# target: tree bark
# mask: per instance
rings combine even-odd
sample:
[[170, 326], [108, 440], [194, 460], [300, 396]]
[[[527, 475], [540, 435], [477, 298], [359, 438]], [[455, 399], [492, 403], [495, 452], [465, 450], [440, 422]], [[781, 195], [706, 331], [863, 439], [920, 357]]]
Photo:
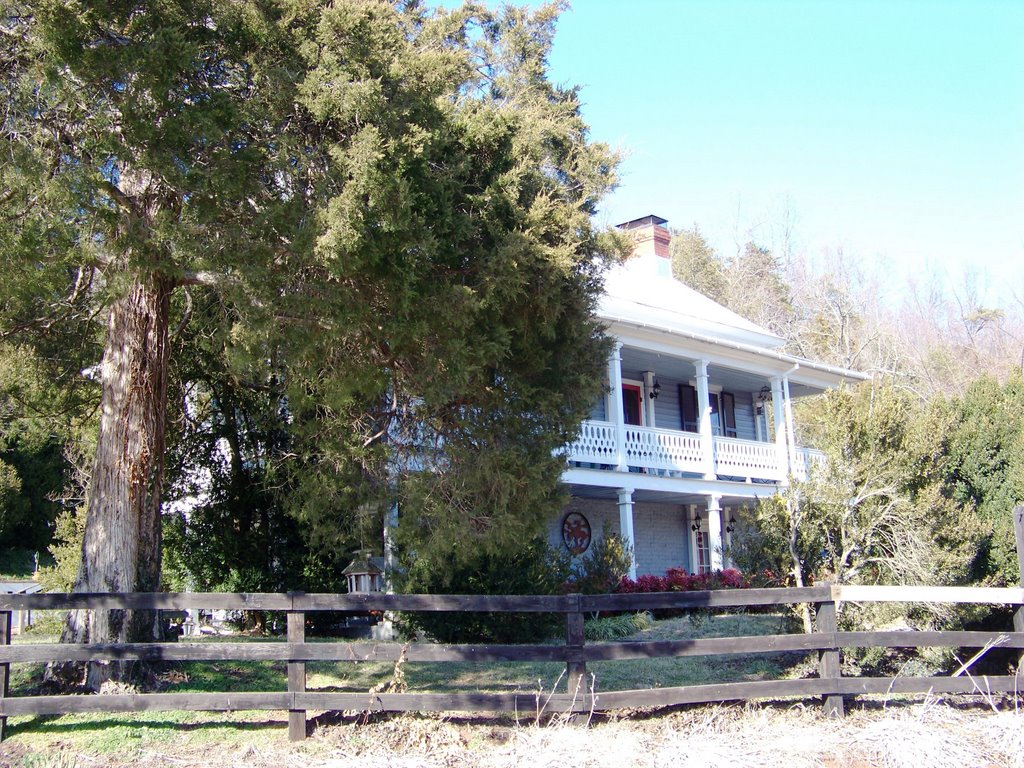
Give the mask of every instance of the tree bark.
[[[74, 588], [76, 592], [160, 591], [161, 529], [160, 503], [164, 464], [166, 399], [168, 372], [169, 308], [173, 282], [159, 276], [150, 276], [131, 285], [126, 294], [111, 306], [101, 370], [101, 419], [90, 488], [81, 564]], [[159, 639], [156, 611], [118, 611], [70, 612], [62, 642], [144, 642]], [[120, 665], [96, 662], [89, 663], [85, 683], [95, 690], [110, 676], [121, 677], [128, 671]], [[68, 677], [68, 670], [62, 670], [60, 677]]]

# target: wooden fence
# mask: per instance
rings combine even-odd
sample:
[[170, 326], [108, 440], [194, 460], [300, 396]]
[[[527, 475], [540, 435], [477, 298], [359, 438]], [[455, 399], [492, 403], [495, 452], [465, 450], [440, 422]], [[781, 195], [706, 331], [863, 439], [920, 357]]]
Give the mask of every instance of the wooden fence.
[[[878, 587], [825, 585], [795, 589], [764, 589], [616, 595], [525, 596], [160, 593], [0, 595], [0, 727], [8, 716], [158, 710], [289, 710], [289, 738], [304, 739], [308, 710], [534, 712], [538, 705], [537, 694], [525, 692], [393, 693], [306, 691], [306, 661], [505, 662], [545, 661], [565, 663], [567, 686], [542, 698], [545, 712], [576, 712], [781, 697], [823, 697], [827, 712], [842, 715], [843, 697], [865, 693], [1018, 693], [1022, 680], [1011, 675], [977, 678], [968, 672], [949, 677], [850, 678], [841, 675], [840, 654], [843, 647], [935, 647], [1024, 649], [1024, 588]], [[287, 615], [287, 642], [232, 643], [42, 644], [9, 645], [12, 610], [81, 610], [141, 609], [160, 610], [208, 609], [282, 611]], [[162, 693], [9, 697], [7, 683], [10, 663], [101, 661], [275, 661], [287, 663], [287, 690], [274, 692]], [[316, 611], [399, 611], [554, 612], [565, 616], [565, 644], [479, 645], [361, 642], [305, 642], [306, 615]], [[674, 640], [585, 643], [583, 617], [594, 612], [779, 606], [813, 603], [817, 623], [812, 633]], [[820, 672], [816, 678], [735, 682], [636, 690], [595, 691], [586, 676], [586, 663], [595, 661], [732, 654], [774, 653], [782, 651], [818, 652]], [[900, 602], [999, 604], [1015, 606], [1014, 627], [1006, 632], [837, 631], [837, 603]]]

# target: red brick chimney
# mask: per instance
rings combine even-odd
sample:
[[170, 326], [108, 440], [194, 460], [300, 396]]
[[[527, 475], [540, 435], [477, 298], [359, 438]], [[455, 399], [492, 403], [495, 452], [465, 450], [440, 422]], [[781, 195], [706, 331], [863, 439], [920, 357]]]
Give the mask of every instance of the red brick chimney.
[[671, 275], [670, 262], [670, 235], [666, 225], [668, 221], [653, 214], [618, 225], [618, 228], [631, 234], [635, 242], [632, 258], [647, 258], [654, 262], [657, 274]]

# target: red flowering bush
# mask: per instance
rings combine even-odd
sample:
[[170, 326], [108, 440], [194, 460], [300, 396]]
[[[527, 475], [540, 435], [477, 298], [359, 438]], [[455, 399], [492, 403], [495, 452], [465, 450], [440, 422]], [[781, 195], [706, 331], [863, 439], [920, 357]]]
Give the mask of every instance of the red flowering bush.
[[751, 585], [740, 572], [733, 568], [699, 574], [691, 574], [680, 568], [670, 568], [664, 576], [644, 575], [633, 580], [623, 576], [615, 592], [628, 594], [635, 593], [676, 592], [706, 590], [747, 588]]
[[676, 567], [667, 570], [664, 579], [666, 581], [667, 591], [690, 591], [694, 589], [694, 581], [697, 577], [689, 573], [684, 569]]

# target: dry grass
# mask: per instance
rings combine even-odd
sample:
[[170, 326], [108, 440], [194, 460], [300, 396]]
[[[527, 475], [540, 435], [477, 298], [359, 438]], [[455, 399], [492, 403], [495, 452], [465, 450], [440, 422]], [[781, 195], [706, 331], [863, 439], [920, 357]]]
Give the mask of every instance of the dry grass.
[[[585, 728], [575, 725], [512, 728], [505, 732], [481, 733], [452, 722], [434, 723], [422, 734], [399, 722], [379, 726], [379, 745], [368, 751], [346, 752], [344, 731], [326, 732], [320, 738], [342, 742], [333, 748], [341, 753], [322, 763], [310, 763], [320, 768], [350, 768], [368, 764], [397, 767], [474, 766], [502, 768], [526, 764], [538, 768], [570, 765], [591, 768], [638, 766], [685, 768], [735, 768], [739, 766], [798, 768], [817, 766], [877, 766], [888, 768], [969, 768], [977, 766], [1024, 766], [1024, 723], [1020, 713], [965, 710], [934, 702], [883, 710], [859, 710], [843, 721], [828, 719], [810, 707], [721, 706], [692, 708], [642, 720], [616, 720]], [[398, 729], [394, 738], [388, 739], [389, 728]]]
[[152, 768], [156, 766], [266, 768], [282, 766], [301, 768], [501, 768], [524, 765], [536, 768], [575, 766], [582, 768], [621, 768], [625, 766], [698, 768], [749, 766], [800, 768], [816, 766], [866, 768], [971, 768], [989, 766], [1024, 768], [1024, 715], [1010, 704], [1002, 708], [957, 706], [930, 698], [922, 703], [868, 703], [853, 707], [845, 720], [826, 719], [815, 704], [784, 704], [700, 706], [592, 722], [589, 726], [554, 720], [545, 724], [432, 716], [382, 717], [369, 723], [358, 717], [330, 720], [324, 717], [310, 738], [300, 744], [287, 743], [283, 727], [272, 737], [218, 747], [162, 743], [140, 748], [131, 757], [91, 756], [57, 743], [36, 757], [21, 750], [0, 754], [0, 765], [48, 767], [110, 765]]

